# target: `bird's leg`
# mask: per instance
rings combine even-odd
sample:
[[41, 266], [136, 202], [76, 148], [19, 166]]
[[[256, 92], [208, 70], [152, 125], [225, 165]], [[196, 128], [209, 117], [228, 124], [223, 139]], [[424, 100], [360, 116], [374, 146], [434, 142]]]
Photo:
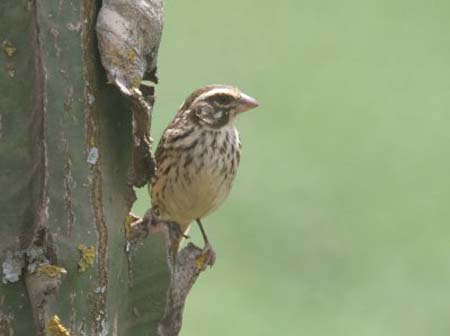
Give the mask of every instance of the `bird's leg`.
[[203, 237], [205, 245], [204, 244], [202, 256], [204, 257], [202, 264], [204, 264], [200, 267], [203, 271], [209, 264], [209, 266], [213, 266], [215, 262], [216, 258], [216, 256], [215, 252], [210, 244], [207, 236], [200, 219], [196, 219], [196, 221], [199, 227]]
[[196, 219], [196, 221], [201, 231], [201, 233], [203, 237], [205, 245], [205, 246], [209, 244], [209, 241], [207, 236], [200, 219]]

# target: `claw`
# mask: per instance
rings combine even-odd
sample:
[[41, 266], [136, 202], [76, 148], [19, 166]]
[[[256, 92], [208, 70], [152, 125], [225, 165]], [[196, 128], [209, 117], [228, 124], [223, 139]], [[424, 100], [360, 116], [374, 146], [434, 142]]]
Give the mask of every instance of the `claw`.
[[201, 254], [197, 257], [197, 267], [199, 271], [204, 271], [207, 267], [208, 266], [212, 267], [215, 263], [216, 259], [216, 254], [212, 247], [209, 243], [206, 243], [203, 249]]

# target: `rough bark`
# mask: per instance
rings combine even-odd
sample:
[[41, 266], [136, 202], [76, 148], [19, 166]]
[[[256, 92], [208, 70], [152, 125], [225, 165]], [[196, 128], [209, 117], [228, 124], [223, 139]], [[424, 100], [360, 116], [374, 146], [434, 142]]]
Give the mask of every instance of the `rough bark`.
[[[0, 77], [0, 225], [0, 255], [3, 282], [0, 287], [0, 335], [177, 335], [180, 329], [185, 298], [200, 271], [201, 251], [191, 245], [177, 255], [178, 240], [173, 225], [147, 219], [130, 219], [128, 213], [135, 199], [133, 186], [145, 184], [153, 173], [150, 134], [153, 86], [141, 85], [145, 78], [156, 82], [156, 58], [162, 26], [162, 1], [140, 1], [151, 9], [140, 22], [146, 27], [141, 33], [150, 35], [146, 45], [131, 45], [125, 40], [127, 60], [114, 63], [128, 66], [121, 75], [107, 64], [106, 58], [118, 60], [124, 55], [117, 54], [112, 58], [108, 50], [100, 49], [105, 71], [100, 62], [95, 29], [99, 5], [94, 1], [57, 1], [17, 0], [0, 3], [0, 41], [2, 47]], [[129, 1], [105, 1], [104, 6], [125, 6]], [[143, 236], [136, 237], [136, 227], [150, 227]], [[104, 42], [99, 28], [99, 40]], [[131, 80], [124, 75], [132, 73]], [[130, 64], [137, 65], [131, 71]]]

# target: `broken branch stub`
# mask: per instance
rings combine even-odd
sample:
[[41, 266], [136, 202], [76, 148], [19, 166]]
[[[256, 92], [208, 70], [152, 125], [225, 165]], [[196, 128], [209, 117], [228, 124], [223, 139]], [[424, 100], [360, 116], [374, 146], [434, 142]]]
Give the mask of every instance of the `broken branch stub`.
[[[108, 80], [113, 83], [117, 83], [128, 89], [139, 87], [140, 83], [143, 78], [156, 82], [156, 72], [157, 58], [163, 25], [163, 0], [109, 0], [104, 2], [98, 16], [96, 28], [102, 64], [107, 72]], [[147, 72], [148, 76], [144, 76]]]
[[142, 80], [149, 80], [157, 84], [156, 72], [158, 52], [163, 26], [163, 0], [110, 0], [104, 1], [98, 17], [96, 26], [98, 43], [102, 64], [106, 71], [108, 81], [116, 86], [127, 99], [129, 109], [132, 113], [133, 143], [132, 167], [129, 178], [130, 185], [140, 187], [146, 184], [154, 172], [154, 160], [151, 153], [151, 140], [149, 132], [151, 125], [151, 113], [154, 101], [153, 86], [141, 85]]
[[191, 289], [203, 268], [199, 268], [198, 260], [202, 258], [203, 254], [202, 250], [190, 242], [186, 247], [179, 251], [172, 267], [171, 282], [167, 294], [167, 301], [164, 315], [163, 316], [159, 323], [158, 330], [158, 336], [177, 336], [181, 330], [184, 308], [187, 297]]
[[64, 268], [54, 265], [48, 264], [41, 264], [32, 272], [27, 271], [25, 277], [25, 281], [28, 292], [28, 296], [33, 309], [33, 316], [36, 333], [39, 335], [45, 335], [45, 320], [47, 311], [46, 307], [46, 303], [50, 296], [58, 290], [64, 277], [66, 276], [67, 272]]
[[[126, 224], [127, 238], [132, 245], [138, 245], [154, 236], [163, 235], [165, 242], [170, 273], [170, 283], [167, 289], [164, 311], [158, 322], [157, 336], [177, 336], [181, 330], [184, 308], [187, 297], [199, 274], [204, 271], [207, 265], [202, 264], [204, 257], [204, 251], [191, 243], [179, 251], [178, 250], [179, 244], [182, 237], [182, 232], [176, 222], [164, 221], [157, 219], [150, 208], [142, 219], [130, 214], [130, 218], [135, 220]], [[132, 271], [135, 273], [143, 273], [139, 268]], [[133, 259], [133, 254], [130, 254], [129, 258]], [[139, 267], [143, 267], [140, 262]], [[131, 260], [133, 264], [137, 264]]]

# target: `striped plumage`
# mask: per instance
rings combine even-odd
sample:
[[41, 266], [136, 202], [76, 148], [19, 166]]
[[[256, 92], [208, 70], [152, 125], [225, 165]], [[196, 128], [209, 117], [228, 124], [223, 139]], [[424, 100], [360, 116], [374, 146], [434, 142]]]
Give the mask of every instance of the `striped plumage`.
[[234, 120], [239, 113], [258, 106], [256, 100], [244, 94], [235, 87], [223, 85], [211, 85], [198, 89], [191, 94], [180, 108], [174, 119], [164, 132], [158, 145], [155, 155], [157, 166], [156, 172], [151, 182], [151, 189], [152, 207], [160, 219], [174, 221], [180, 225], [182, 232], [186, 231], [193, 220], [201, 219], [211, 213], [221, 205], [228, 195], [240, 161], [240, 144], [238, 132], [234, 125]]

